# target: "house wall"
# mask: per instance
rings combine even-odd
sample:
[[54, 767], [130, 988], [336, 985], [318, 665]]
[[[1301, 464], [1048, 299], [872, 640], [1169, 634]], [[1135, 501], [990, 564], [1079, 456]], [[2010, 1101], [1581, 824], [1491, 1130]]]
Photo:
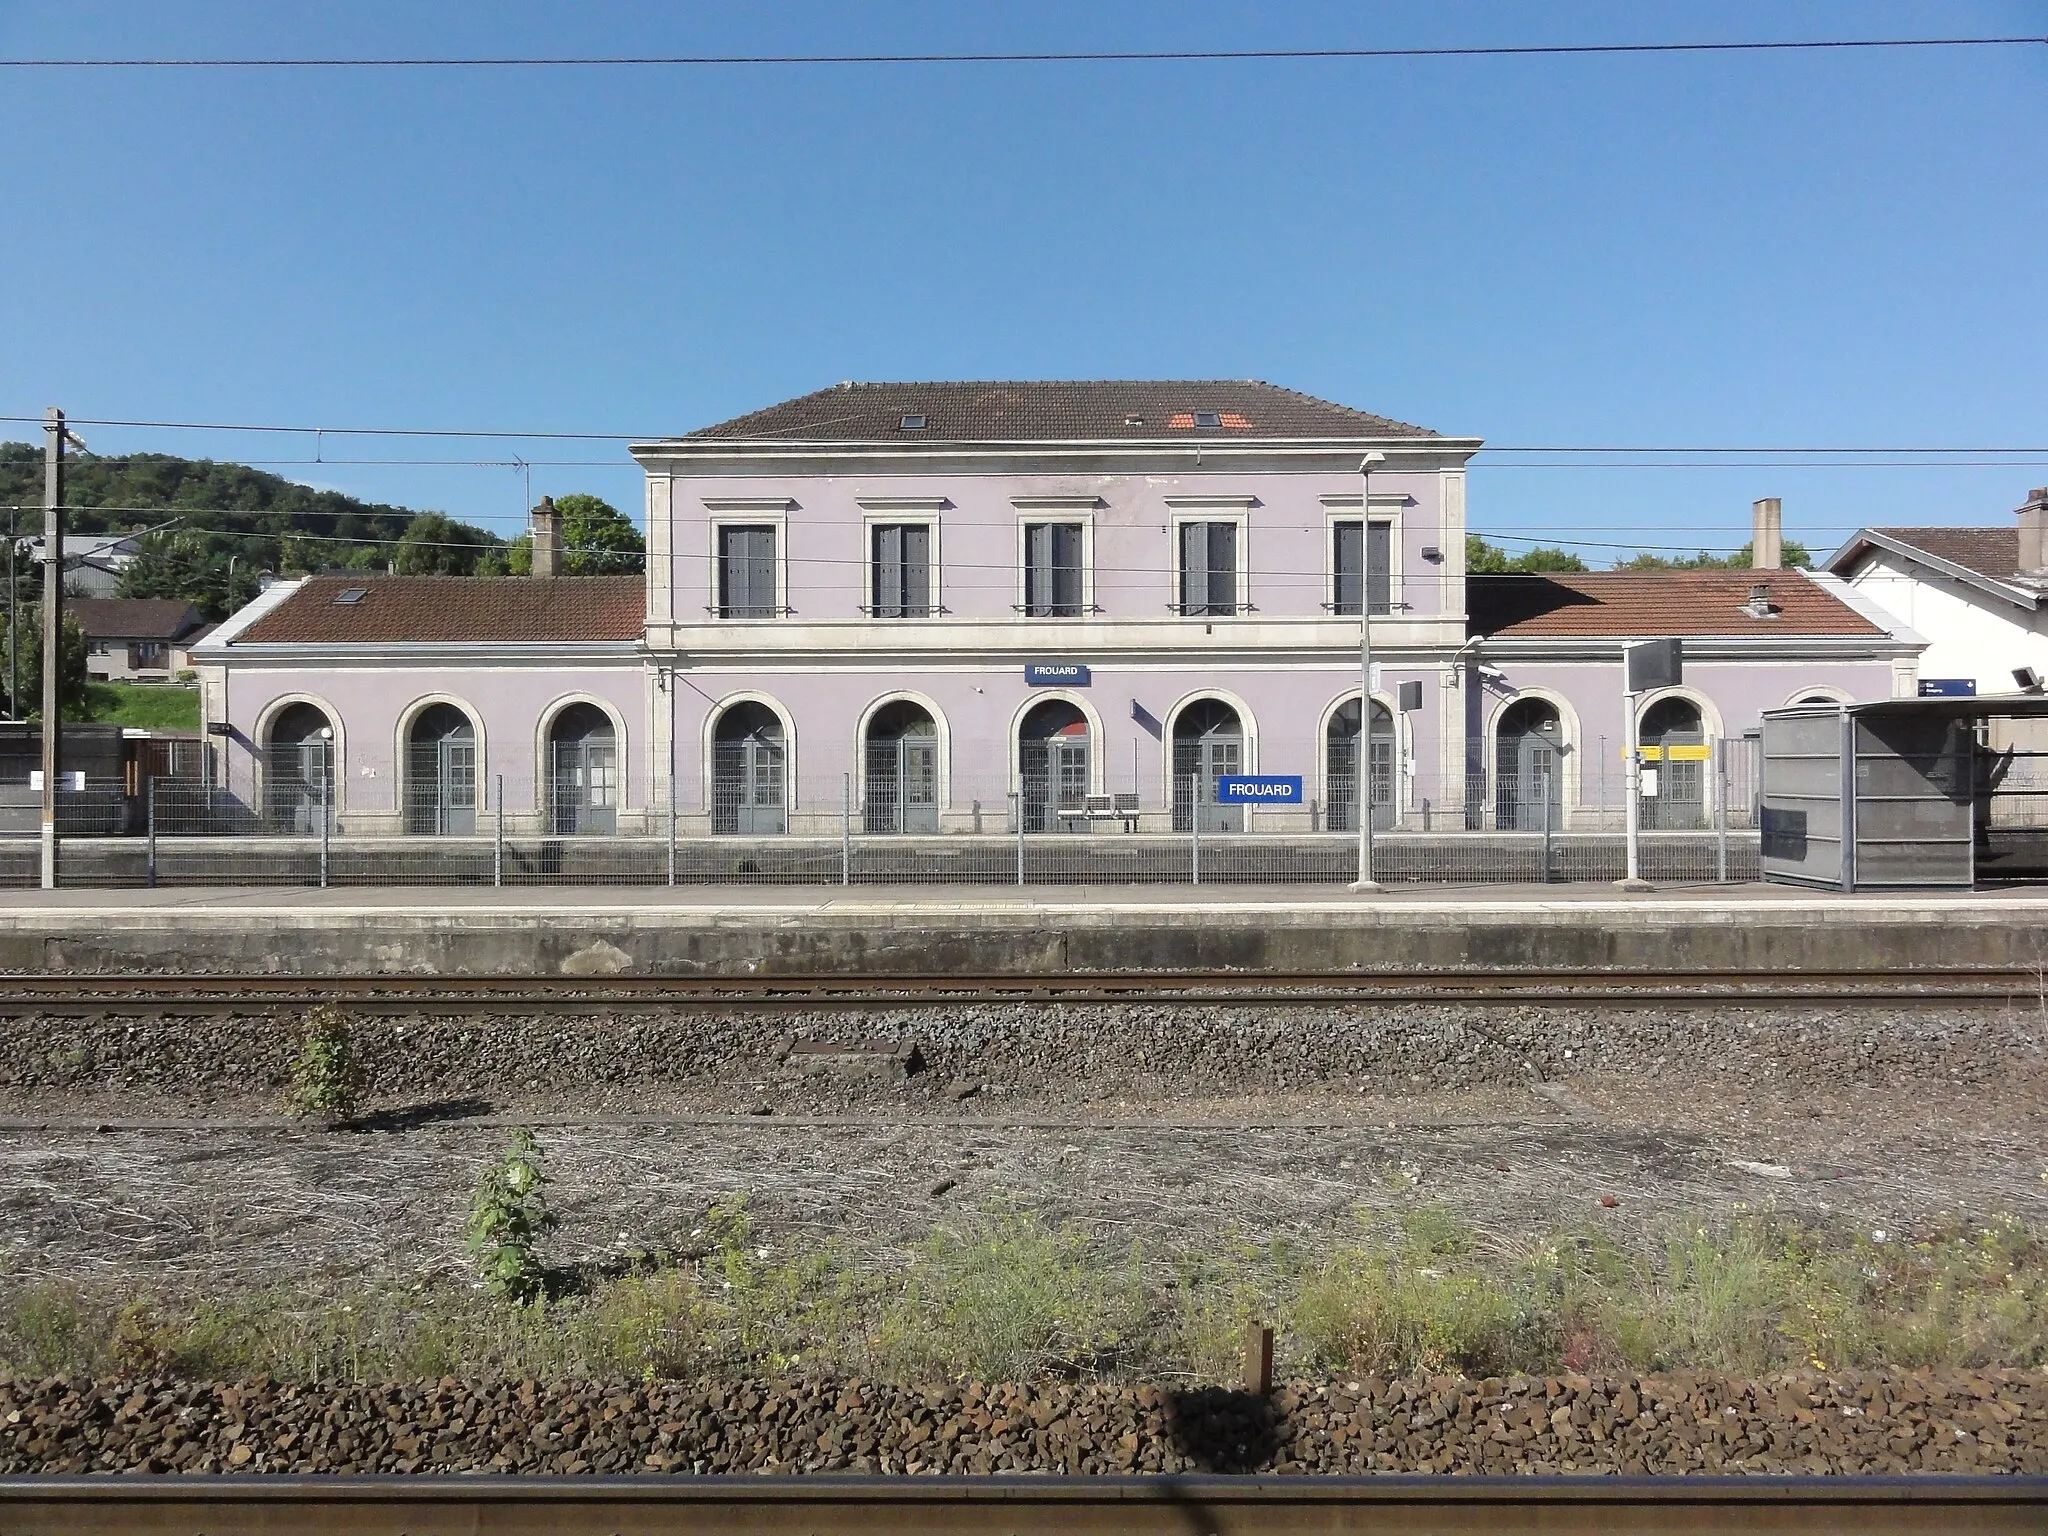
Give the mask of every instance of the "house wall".
[[1877, 551], [1844, 582], [1924, 637], [1929, 643], [1919, 662], [1921, 677], [1972, 680], [1979, 695], [2017, 692], [2013, 669], [2029, 665], [2048, 678], [2048, 612], [2031, 611], [1887, 551]]
[[502, 774], [508, 831], [536, 831], [544, 827], [545, 725], [560, 708], [577, 701], [595, 702], [614, 717], [622, 779], [620, 830], [638, 830], [653, 797], [665, 801], [665, 784], [650, 783], [648, 677], [643, 660], [626, 647], [614, 661], [576, 666], [387, 660], [250, 662], [202, 667], [203, 718], [230, 724], [233, 734], [214, 738], [216, 782], [253, 804], [259, 804], [263, 754], [275, 716], [294, 701], [323, 707], [336, 729], [336, 815], [341, 831], [367, 834], [403, 831], [404, 739], [411, 721], [430, 703], [446, 701], [464, 709], [476, 726], [480, 805], [495, 805], [497, 778]]

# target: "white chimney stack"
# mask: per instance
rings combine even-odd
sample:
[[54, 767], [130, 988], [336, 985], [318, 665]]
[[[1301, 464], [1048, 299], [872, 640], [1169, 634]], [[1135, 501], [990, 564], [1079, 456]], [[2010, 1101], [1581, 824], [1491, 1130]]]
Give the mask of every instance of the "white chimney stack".
[[2048, 535], [2048, 488], [2033, 488], [2027, 500], [2017, 511], [2018, 525], [2018, 549], [2017, 574], [2038, 578], [2048, 578], [2048, 548], [2044, 548], [2044, 535]]
[[562, 520], [550, 497], [544, 495], [531, 514], [531, 575], [536, 578], [549, 578], [561, 575]]
[[1752, 569], [1775, 570], [1782, 567], [1782, 512], [1780, 498], [1773, 497], [1756, 500], [1753, 504]]

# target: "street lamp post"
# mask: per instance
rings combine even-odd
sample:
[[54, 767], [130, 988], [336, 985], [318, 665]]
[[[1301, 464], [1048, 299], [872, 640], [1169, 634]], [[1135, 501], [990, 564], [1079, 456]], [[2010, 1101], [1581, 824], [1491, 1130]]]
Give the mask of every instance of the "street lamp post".
[[1357, 827], [1357, 876], [1349, 888], [1353, 893], [1378, 894], [1383, 888], [1373, 878], [1371, 763], [1371, 653], [1370, 482], [1373, 469], [1387, 461], [1383, 451], [1367, 452], [1360, 465], [1361, 513], [1359, 580], [1360, 624], [1360, 720], [1354, 774]]

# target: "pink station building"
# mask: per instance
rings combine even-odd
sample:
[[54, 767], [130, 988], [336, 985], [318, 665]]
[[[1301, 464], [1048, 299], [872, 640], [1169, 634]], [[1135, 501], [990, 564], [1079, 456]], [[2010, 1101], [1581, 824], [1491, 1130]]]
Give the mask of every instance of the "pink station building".
[[[1619, 825], [1624, 801], [1623, 646], [1635, 640], [1682, 637], [1683, 682], [1637, 696], [1637, 729], [1661, 781], [1649, 826], [1703, 826], [1720, 791], [1713, 743], [1756, 732], [1761, 711], [1795, 702], [1911, 696], [1922, 640], [1833, 577], [1777, 568], [1777, 503], [1757, 503], [1757, 570], [1510, 576], [1467, 574], [1467, 463], [1481, 445], [1255, 381], [846, 383], [631, 451], [645, 473], [646, 577], [561, 576], [560, 532], [550, 506], [536, 508], [531, 578], [317, 576], [279, 582], [195, 648], [218, 783], [280, 829], [304, 831], [325, 812], [336, 835], [472, 835], [494, 818], [525, 836], [710, 836], [1006, 834], [1115, 835], [1346, 832], [1357, 826], [1362, 733], [1376, 827], [1597, 830]], [[1281, 780], [1271, 799], [1232, 804], [1223, 779]], [[1361, 629], [1372, 642], [1370, 732], [1361, 732]]]

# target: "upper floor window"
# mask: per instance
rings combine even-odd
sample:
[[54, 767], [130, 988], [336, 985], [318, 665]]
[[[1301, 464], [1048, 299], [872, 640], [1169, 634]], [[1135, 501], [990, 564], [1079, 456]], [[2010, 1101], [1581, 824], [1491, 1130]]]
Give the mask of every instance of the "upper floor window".
[[1083, 559], [1084, 525], [1071, 522], [1025, 523], [1024, 528], [1024, 611], [1029, 616], [1078, 617], [1083, 610]]
[[1364, 522], [1353, 520], [1333, 523], [1333, 613], [1343, 616], [1359, 616], [1362, 593], [1369, 595], [1372, 615], [1391, 613], [1391, 524], [1383, 521]]
[[718, 526], [718, 613], [721, 618], [774, 618], [781, 611], [777, 591], [776, 527], [769, 525], [722, 524]]
[[931, 584], [932, 527], [925, 523], [874, 524], [871, 528], [870, 573], [870, 613], [877, 618], [905, 618], [928, 617], [933, 611]]
[[1179, 552], [1179, 612], [1185, 615], [1230, 615], [1238, 611], [1238, 524], [1233, 521], [1185, 521], [1178, 524]]

